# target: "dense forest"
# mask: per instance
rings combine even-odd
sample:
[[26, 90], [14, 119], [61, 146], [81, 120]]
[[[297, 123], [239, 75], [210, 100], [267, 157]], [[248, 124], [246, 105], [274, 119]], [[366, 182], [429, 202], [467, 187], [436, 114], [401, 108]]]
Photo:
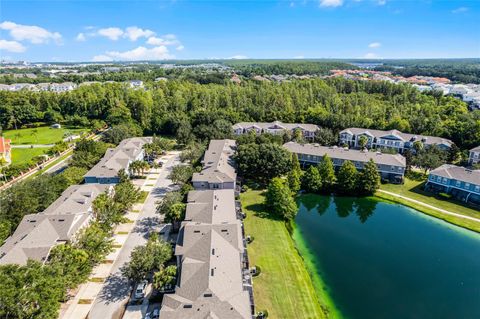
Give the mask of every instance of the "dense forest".
[[0, 92], [0, 125], [5, 129], [17, 128], [36, 122], [55, 122], [70, 121], [74, 124], [105, 122], [109, 124], [130, 123], [147, 134], [163, 134], [174, 135], [185, 142], [193, 136], [201, 140], [226, 136], [231, 133], [230, 124], [241, 121], [273, 121], [313, 123], [335, 131], [348, 127], [360, 127], [380, 129], [396, 129], [406, 132], [446, 137], [451, 139], [463, 150], [480, 144], [480, 111], [470, 112], [462, 101], [434, 93], [421, 93], [411, 86], [371, 81], [354, 81], [337, 78], [324, 80], [320, 79], [296, 80], [282, 83], [245, 81], [240, 85], [229, 83], [223, 85], [215, 84], [202, 84], [178, 80], [147, 83], [146, 89], [135, 90], [116, 83], [97, 84], [81, 87], [73, 91], [59, 94], [48, 92]]
[[455, 82], [466, 83], [475, 83], [480, 84], [480, 59], [428, 59], [426, 60], [390, 60], [382, 61], [383, 65], [376, 67], [376, 70], [381, 71], [389, 71], [396, 75], [399, 75], [407, 77], [418, 75], [426, 76], [445, 77]]

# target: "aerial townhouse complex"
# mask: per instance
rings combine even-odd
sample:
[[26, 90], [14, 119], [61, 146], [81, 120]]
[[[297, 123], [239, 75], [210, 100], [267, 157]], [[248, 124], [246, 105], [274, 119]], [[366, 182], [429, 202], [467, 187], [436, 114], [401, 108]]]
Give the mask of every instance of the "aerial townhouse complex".
[[418, 135], [405, 133], [395, 130], [386, 131], [360, 128], [347, 128], [339, 133], [339, 141], [341, 145], [346, 145], [352, 148], [360, 148], [360, 138], [365, 135], [367, 141], [366, 147], [378, 149], [387, 148], [394, 149], [401, 153], [409, 149], [413, 149], [415, 141], [421, 142], [424, 146], [437, 145], [440, 149], [449, 150], [453, 144], [452, 140], [438, 137]]
[[47, 261], [51, 250], [54, 246], [72, 241], [75, 237], [79, 230], [87, 226], [93, 218], [93, 202], [98, 195], [105, 192], [112, 193], [112, 185], [88, 184], [70, 186], [64, 191], [60, 197], [41, 213], [28, 215], [24, 216], [13, 235], [8, 238], [0, 249], [0, 264], [16, 264], [25, 265], [28, 259], [32, 259], [44, 263]]
[[[215, 189], [209, 189], [206, 184], [196, 184], [195, 190], [188, 193], [185, 219], [180, 230], [175, 249], [179, 274], [174, 294], [165, 294], [160, 312], [160, 319], [201, 318], [251, 318], [254, 311], [252, 283], [249, 267], [243, 228], [240, 212], [236, 205], [233, 184], [230, 182]], [[227, 170], [229, 178], [237, 179], [231, 160], [232, 150], [235, 146], [234, 141], [226, 140], [212, 140], [209, 147], [204, 156], [204, 169], [210, 170], [210, 159], [217, 164], [220, 157], [228, 161], [229, 165], [216, 165], [209, 175], [219, 174], [220, 182], [224, 177]]]
[[296, 129], [302, 131], [303, 135], [306, 139], [313, 140], [314, 137], [319, 128], [316, 124], [283, 123], [279, 121], [275, 121], [270, 123], [252, 122], [243, 122], [233, 125], [233, 130], [235, 135], [240, 135], [245, 134], [251, 131], [254, 131], [258, 134], [264, 133], [277, 134], [284, 134], [286, 131], [293, 134]]
[[143, 160], [145, 155], [143, 148], [144, 145], [151, 142], [151, 138], [147, 137], [136, 137], [123, 140], [116, 148], [109, 148], [99, 163], [88, 171], [85, 176], [85, 183], [115, 184], [119, 182], [119, 175], [120, 170], [124, 170], [127, 175], [129, 174], [129, 165], [134, 161], [139, 160]]
[[480, 163], [480, 146], [477, 146], [469, 151], [469, 161], [468, 161], [470, 165], [472, 165]]
[[399, 182], [403, 180], [406, 167], [406, 160], [401, 154], [384, 154], [380, 152], [376, 152], [343, 148], [335, 146], [328, 147], [317, 144], [301, 144], [294, 142], [289, 142], [283, 145], [289, 152], [297, 154], [299, 161], [304, 165], [315, 165], [322, 161], [323, 155], [328, 155], [332, 160], [334, 167], [338, 168], [342, 165], [344, 161], [351, 161], [357, 169], [363, 169], [364, 164], [371, 159], [375, 162], [382, 179], [394, 182]]
[[434, 192], [441, 192], [450, 194], [456, 198], [464, 201], [480, 205], [480, 170], [473, 170], [454, 165], [444, 164], [436, 169], [432, 170], [429, 175], [427, 183], [425, 187], [428, 190]]
[[211, 140], [208, 148], [205, 153], [204, 157], [202, 161], [203, 167], [201, 172], [192, 174], [192, 184], [195, 189], [235, 189], [236, 185], [236, 174], [234, 164], [232, 158], [235, 152], [236, 144], [234, 140], [224, 139], [226, 140]]

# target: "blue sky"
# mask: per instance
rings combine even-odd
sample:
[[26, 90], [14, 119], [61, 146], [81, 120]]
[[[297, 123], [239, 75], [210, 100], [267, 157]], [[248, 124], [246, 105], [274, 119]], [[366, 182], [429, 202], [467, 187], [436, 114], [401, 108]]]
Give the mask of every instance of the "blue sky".
[[180, 59], [231, 58], [441, 58], [480, 57], [480, 1], [441, 1], [386, 0], [246, 1], [181, 1], [129, 1], [125, 0], [95, 1], [91, 0], [75, 1], [30, 1], [2, 0], [0, 11], [0, 55], [3, 59], [37, 61], [86, 61]]

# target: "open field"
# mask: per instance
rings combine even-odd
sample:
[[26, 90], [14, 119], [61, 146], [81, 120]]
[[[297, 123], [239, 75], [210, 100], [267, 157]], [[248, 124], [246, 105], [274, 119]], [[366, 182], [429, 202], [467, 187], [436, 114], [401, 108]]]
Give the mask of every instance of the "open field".
[[13, 148], [12, 151], [12, 164], [21, 164], [29, 162], [31, 159], [37, 156], [45, 154], [45, 152], [49, 149], [47, 148]]
[[264, 198], [261, 191], [248, 191], [241, 194], [241, 200], [244, 212], [248, 215], [245, 221], [245, 232], [254, 238], [253, 242], [248, 246], [248, 252], [251, 265], [261, 267], [261, 273], [258, 277], [254, 277], [254, 296], [257, 311], [267, 310], [270, 318], [299, 318], [329, 318], [322, 308], [325, 299], [318, 295], [302, 258], [296, 248], [284, 221], [272, 218], [263, 209], [263, 202]]
[[82, 132], [88, 130], [84, 128], [66, 128], [54, 129], [47, 126], [45, 127], [31, 128], [25, 129], [11, 130], [7, 130], [3, 132], [4, 137], [12, 140], [12, 144], [53, 144], [57, 142], [62, 141], [65, 137], [65, 133], [69, 132], [74, 135], [80, 134]]
[[[463, 215], [480, 219], [480, 211], [459, 201], [442, 199], [437, 198], [431, 193], [424, 191], [423, 188], [424, 181], [417, 181], [405, 178], [405, 183], [402, 185], [386, 184], [381, 185], [380, 189], [413, 199], [454, 213]], [[456, 225], [480, 232], [480, 223], [459, 217], [448, 215], [438, 211], [401, 198], [395, 197], [384, 193], [378, 192], [374, 195], [381, 198], [400, 203], [418, 210], [429, 215], [439, 218]]]

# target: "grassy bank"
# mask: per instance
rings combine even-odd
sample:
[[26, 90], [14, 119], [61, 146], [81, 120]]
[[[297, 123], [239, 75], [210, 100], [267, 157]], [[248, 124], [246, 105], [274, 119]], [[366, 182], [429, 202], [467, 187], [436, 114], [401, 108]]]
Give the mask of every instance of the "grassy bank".
[[299, 318], [335, 318], [336, 313], [328, 295], [314, 287], [321, 286], [321, 280], [315, 273], [311, 278], [304, 261], [299, 254], [284, 222], [271, 217], [264, 210], [262, 205], [264, 198], [260, 191], [247, 191], [241, 195], [242, 206], [247, 215], [245, 222], [245, 233], [254, 237], [254, 241], [248, 246], [249, 257], [252, 265], [258, 265], [261, 269], [261, 275], [254, 278], [254, 295], [257, 310], [268, 310], [269, 318]]
[[[406, 178], [404, 185], [399, 185], [387, 184], [381, 185], [380, 189], [387, 191], [416, 200], [432, 206], [440, 208], [454, 213], [476, 218], [480, 218], [480, 211], [468, 206], [461, 202], [453, 200], [445, 200], [436, 198], [433, 194], [423, 190], [424, 181], [416, 181]], [[461, 227], [463, 227], [480, 233], [480, 222], [449, 215], [422, 205], [400, 198], [387, 194], [378, 191], [375, 195], [380, 198], [396, 202], [415, 209], [426, 214], [430, 215]]]
[[12, 163], [14, 164], [18, 164], [29, 163], [34, 157], [45, 154], [46, 152], [49, 148], [13, 148], [12, 151]]
[[62, 141], [65, 136], [67, 132], [71, 134], [76, 135], [88, 130], [83, 128], [67, 128], [63, 127], [59, 129], [54, 129], [48, 126], [43, 127], [33, 128], [20, 129], [16, 130], [7, 130], [3, 132], [5, 138], [11, 139], [13, 144], [53, 144]]

